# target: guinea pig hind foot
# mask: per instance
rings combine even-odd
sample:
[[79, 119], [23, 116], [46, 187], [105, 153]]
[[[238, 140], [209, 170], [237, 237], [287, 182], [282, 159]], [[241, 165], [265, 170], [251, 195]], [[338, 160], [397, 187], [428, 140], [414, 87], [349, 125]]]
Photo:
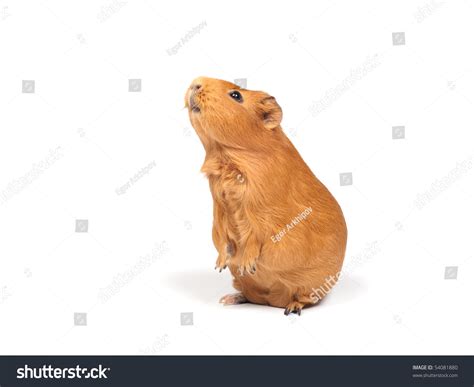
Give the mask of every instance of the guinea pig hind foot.
[[235, 293], [233, 294], [229, 294], [224, 296], [220, 299], [219, 303], [221, 303], [225, 306], [230, 305], [236, 305], [241, 304], [249, 302], [248, 301], [242, 293]]
[[305, 304], [302, 303], [297, 301], [293, 301], [289, 304], [288, 304], [284, 312], [284, 314], [288, 316], [291, 313], [295, 313], [299, 315], [301, 315], [301, 312], [305, 305]]

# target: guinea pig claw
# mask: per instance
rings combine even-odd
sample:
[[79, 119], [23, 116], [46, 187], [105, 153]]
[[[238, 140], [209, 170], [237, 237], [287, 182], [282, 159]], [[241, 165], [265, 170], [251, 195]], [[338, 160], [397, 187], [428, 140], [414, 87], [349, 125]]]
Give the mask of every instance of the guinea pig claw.
[[298, 314], [298, 316], [301, 316], [301, 311], [304, 306], [305, 305], [297, 301], [293, 301], [295, 302], [291, 302], [286, 308], [284, 313], [287, 317], [290, 313]]
[[256, 272], [257, 268], [255, 263], [251, 265], [249, 264], [242, 265], [238, 267], [238, 270], [240, 274], [240, 276], [244, 276], [245, 274], [254, 275]]

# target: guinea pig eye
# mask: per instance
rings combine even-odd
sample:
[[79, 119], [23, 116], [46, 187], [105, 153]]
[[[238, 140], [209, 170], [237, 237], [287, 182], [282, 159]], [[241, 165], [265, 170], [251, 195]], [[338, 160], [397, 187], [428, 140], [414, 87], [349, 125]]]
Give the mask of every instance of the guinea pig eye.
[[241, 94], [237, 91], [231, 91], [229, 94], [231, 98], [232, 98], [238, 102], [243, 102], [243, 99]]

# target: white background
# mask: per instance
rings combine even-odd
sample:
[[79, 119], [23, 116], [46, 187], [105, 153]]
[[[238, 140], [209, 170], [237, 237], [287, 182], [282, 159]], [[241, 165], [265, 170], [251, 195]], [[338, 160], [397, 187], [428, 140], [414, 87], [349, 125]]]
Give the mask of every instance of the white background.
[[[272, 2], [256, 1], [221, 2], [83, 1], [1, 1], [0, 9], [0, 194], [47, 158], [51, 150], [59, 149], [60, 157], [6, 199], [0, 199], [0, 354], [471, 354], [474, 347], [472, 223], [473, 215], [474, 96], [473, 1], [364, 1]], [[202, 75], [230, 80], [247, 78], [247, 88], [267, 91], [276, 97], [284, 112], [283, 127], [314, 173], [327, 185], [343, 207], [349, 230], [345, 277], [320, 306], [304, 310], [302, 316], [285, 317], [281, 309], [252, 305], [224, 307], [217, 300], [232, 290], [229, 272], [214, 272], [216, 254], [211, 240], [212, 204], [206, 179], [199, 172], [205, 153], [183, 110], [184, 93], [193, 78]], [[109, 300], [100, 299], [101, 290], [138, 266], [164, 240], [168, 248], [133, 275]], [[310, 107], [343, 84], [348, 86], [314, 115]], [[116, 191], [148, 164], [157, 163], [121, 196]], [[206, 26], [185, 41], [174, 56], [167, 52], [203, 21]], [[128, 79], [142, 79], [142, 92], [128, 92]], [[353, 185], [341, 186], [338, 174], [352, 171]], [[22, 93], [22, 80], [35, 80], [35, 93]], [[392, 139], [392, 126], [405, 126], [405, 139]], [[405, 32], [405, 45], [393, 45], [392, 32]], [[76, 219], [88, 219], [88, 232], [75, 232]], [[87, 313], [87, 326], [75, 326], [74, 313]], [[193, 325], [181, 326], [181, 313], [193, 312]], [[458, 266], [457, 279], [445, 279], [446, 267]], [[378, 63], [368, 69], [364, 63], [376, 54]], [[417, 200], [429, 191], [433, 194], [421, 206]]]

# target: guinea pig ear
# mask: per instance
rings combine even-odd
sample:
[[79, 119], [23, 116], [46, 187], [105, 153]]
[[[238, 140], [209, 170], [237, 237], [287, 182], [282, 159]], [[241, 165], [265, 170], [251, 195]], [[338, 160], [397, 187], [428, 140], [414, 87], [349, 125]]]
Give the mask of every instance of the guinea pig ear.
[[281, 122], [282, 118], [282, 110], [278, 103], [277, 103], [275, 98], [268, 95], [262, 99], [261, 102], [262, 115], [264, 127], [267, 129], [272, 130], [279, 126]]

